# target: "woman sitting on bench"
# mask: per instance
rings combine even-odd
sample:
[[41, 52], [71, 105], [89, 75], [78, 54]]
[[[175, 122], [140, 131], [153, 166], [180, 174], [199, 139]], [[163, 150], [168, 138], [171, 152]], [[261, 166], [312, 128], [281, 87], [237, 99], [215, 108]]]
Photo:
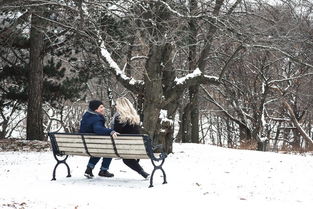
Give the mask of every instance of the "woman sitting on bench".
[[[121, 134], [138, 134], [140, 133], [139, 128], [140, 120], [139, 116], [137, 112], [130, 101], [126, 98], [125, 97], [121, 97], [116, 100], [116, 112], [113, 117], [112, 120], [111, 126], [113, 130]], [[132, 159], [123, 159], [123, 162], [130, 168], [138, 173], [146, 179], [149, 177], [149, 174], [145, 172], [138, 162], [140, 160]]]

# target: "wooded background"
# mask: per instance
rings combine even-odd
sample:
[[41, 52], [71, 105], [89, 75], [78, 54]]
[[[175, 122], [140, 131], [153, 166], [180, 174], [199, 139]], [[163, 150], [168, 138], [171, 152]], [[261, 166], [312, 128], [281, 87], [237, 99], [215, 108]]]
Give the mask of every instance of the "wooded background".
[[78, 130], [80, 119], [90, 99], [100, 99], [106, 103], [108, 120], [113, 112], [112, 103], [118, 96], [126, 96], [135, 103], [143, 123], [143, 132], [151, 135], [156, 143], [162, 143], [167, 152], [172, 152], [172, 142], [208, 143], [237, 148], [266, 149], [275, 151], [287, 149], [301, 151], [313, 149], [313, 2], [308, 0], [278, 0], [274, 1], [256, 0], [218, 0], [160, 1], [156, 0], [142, 1], [121, 0], [113, 1], [91, 0], [3, 0], [0, 3], [0, 116], [0, 139], [18, 137], [30, 140], [47, 140], [46, 133], [50, 131], [74, 132]]

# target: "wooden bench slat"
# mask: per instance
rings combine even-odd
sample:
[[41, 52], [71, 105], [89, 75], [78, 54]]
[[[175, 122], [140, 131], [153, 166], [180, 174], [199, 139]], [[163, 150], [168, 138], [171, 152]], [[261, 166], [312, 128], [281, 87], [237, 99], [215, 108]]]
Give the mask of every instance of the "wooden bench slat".
[[[86, 153], [80, 152], [68, 151], [70, 152], [64, 152], [64, 154], [68, 155], [77, 156], [75, 155], [82, 156], [86, 156], [90, 157], [90, 155]], [[102, 155], [98, 153], [89, 153], [93, 156], [99, 157], [112, 158], [116, 158], [116, 155], [114, 154], [108, 154]]]
[[115, 140], [115, 143], [116, 145], [121, 144], [139, 144], [143, 145], [143, 141], [141, 140], [127, 140], [129, 141], [123, 140]]
[[84, 138], [87, 139], [111, 139], [111, 136], [97, 135], [84, 135]]
[[[115, 144], [143, 144], [143, 140], [141, 139], [134, 139], [130, 140], [120, 139], [115, 139]], [[68, 138], [61, 138], [59, 135], [56, 139], [57, 143], [61, 142], [76, 143], [81, 143], [84, 141], [80, 138], [75, 137], [71, 138], [67, 137]], [[88, 143], [112, 143], [111, 140], [112, 139], [97, 139], [85, 138], [85, 142]]]
[[[76, 143], [83, 143], [83, 140], [80, 138], [63, 138], [57, 137], [56, 139], [57, 143], [60, 142]], [[112, 139], [85, 139], [85, 142], [92, 143], [112, 143], [111, 140]]]
[[[146, 150], [144, 146], [138, 145], [119, 145], [117, 146], [118, 152], [120, 152], [124, 150], [139, 150], [143, 152], [146, 152]], [[111, 144], [87, 144], [87, 149], [89, 150], [93, 148], [102, 149], [113, 149], [113, 145]], [[59, 143], [59, 150], [63, 150], [63, 148], [80, 148], [85, 149], [85, 146], [82, 144], [77, 144], [63, 143]]]
[[[143, 144], [143, 140], [142, 139], [140, 140], [114, 140], [115, 144]], [[100, 143], [98, 144], [105, 143], [112, 143], [112, 140], [110, 139], [96, 139], [98, 140], [94, 139], [85, 139], [85, 141], [87, 144], [90, 143]], [[81, 141], [82, 143], [82, 140]]]
[[138, 154], [134, 155], [136, 154], [129, 155], [131, 154], [126, 155], [128, 154], [124, 154], [119, 156], [124, 159], [148, 159], [150, 158], [146, 155], [141, 155]]
[[80, 138], [66, 138], [56, 137], [56, 141], [59, 142], [65, 142], [74, 143], [78, 143], [82, 142], [82, 139]]
[[121, 149], [117, 151], [119, 152], [118, 153], [119, 155], [124, 154], [146, 154], [146, 151], [141, 149], [142, 150], [138, 150], [132, 149], [134, 150], [124, 149], [125, 150]]
[[[140, 154], [134, 155], [125, 155], [127, 154], [120, 156], [124, 159], [148, 159], [150, 158], [146, 155], [138, 155]], [[68, 155], [79, 156], [90, 156], [86, 153], [80, 152], [65, 152], [64, 154]], [[112, 155], [108, 154], [103, 155], [100, 153], [91, 153], [89, 154], [93, 155], [97, 154], [97, 157], [115, 158], [116, 158], [118, 157], [114, 154], [110, 154]]]
[[[86, 144], [87, 143], [94, 144], [98, 144], [107, 143], [112, 144], [112, 143], [111, 139], [85, 139]], [[82, 140], [81, 141], [82, 143]]]
[[[141, 136], [118, 136], [113, 140], [118, 141], [138, 141], [142, 143], [143, 141], [143, 137]], [[109, 136], [93, 135], [95, 136], [84, 136], [84, 137], [86, 141], [89, 140], [98, 140], [96, 139], [105, 140], [111, 140], [111, 137]]]
[[[58, 143], [59, 148], [67, 147], [80, 148], [85, 148], [84, 144], [82, 143], [75, 143], [77, 144], [69, 143]], [[88, 150], [90, 148], [100, 148], [109, 149], [113, 149], [113, 145], [111, 144], [87, 144], [87, 146]]]
[[146, 150], [144, 146], [139, 144], [116, 144], [116, 146], [117, 150], [122, 149], [126, 149], [130, 150], [135, 149]]
[[[65, 147], [62, 147], [58, 149], [60, 150], [58, 151], [63, 152], [81, 152], [85, 153], [86, 152], [85, 148], [82, 147], [82, 148]], [[88, 150], [89, 153], [94, 152], [99, 153], [99, 152], [103, 153], [107, 153], [110, 154], [115, 153], [114, 150], [110, 149], [98, 149], [92, 148]]]
[[143, 137], [141, 136], [122, 136], [118, 135], [115, 139], [116, 140], [136, 140], [140, 139], [143, 140]]
[[[124, 159], [148, 159], [150, 158], [146, 155], [142, 154], [143, 155], [137, 154], [124, 154], [119, 156]], [[92, 152], [91, 155], [92, 156], [102, 157], [109, 158], [119, 158], [114, 154], [110, 154], [106, 153], [106, 154]], [[76, 156], [74, 155], [83, 156], [91, 156], [84, 152], [80, 152], [68, 151], [63, 153], [67, 155], [71, 155]]]
[[55, 134], [55, 137], [58, 138], [66, 138], [75, 139], [73, 138], [81, 139], [81, 135], [76, 135], [62, 134]]
[[[113, 154], [115, 153], [113, 149], [107, 148], [93, 147], [95, 148], [89, 148], [88, 151], [90, 153], [94, 152], [95, 153], [100, 153], [104, 154], [108, 153], [109, 154]], [[120, 149], [118, 153], [119, 155], [126, 154], [133, 154], [146, 155], [146, 151], [142, 149], [137, 150], [131, 149], [133, 150], [127, 149]], [[84, 147], [59, 147], [59, 151], [62, 152], [79, 152], [86, 153], [86, 151]]]

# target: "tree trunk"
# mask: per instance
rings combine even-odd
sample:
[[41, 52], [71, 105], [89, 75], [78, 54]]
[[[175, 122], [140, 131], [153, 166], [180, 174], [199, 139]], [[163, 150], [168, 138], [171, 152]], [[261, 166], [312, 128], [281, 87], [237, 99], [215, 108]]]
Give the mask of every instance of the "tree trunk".
[[291, 144], [293, 148], [297, 150], [301, 148], [301, 136], [298, 130], [296, 129], [292, 129], [293, 137], [293, 141], [289, 144]]
[[45, 139], [43, 131], [43, 123], [42, 102], [43, 80], [43, 69], [44, 47], [44, 38], [43, 27], [44, 29], [43, 20], [39, 17], [44, 15], [42, 9], [37, 7], [37, 10], [32, 13], [31, 23], [30, 38], [30, 60], [28, 76], [29, 77], [28, 96], [27, 121], [27, 140], [43, 140]]
[[143, 121], [143, 117], [144, 113], [143, 112], [144, 96], [143, 94], [138, 94], [137, 97], [137, 107], [138, 113], [140, 117], [140, 121]]
[[310, 147], [313, 147], [313, 139], [311, 138], [310, 137], [303, 129], [299, 123], [296, 117], [292, 108], [288, 103], [289, 102], [284, 101], [283, 104], [288, 111], [290, 116], [291, 120], [303, 138], [307, 143]]
[[251, 137], [251, 132], [246, 126], [239, 124], [239, 133], [240, 143], [245, 142], [251, 141], [252, 135]]
[[176, 136], [176, 142], [177, 142], [181, 143], [182, 141], [182, 123], [183, 113], [183, 109], [182, 105], [179, 105], [178, 110], [179, 119], [178, 120], [178, 128], [179, 126], [178, 132]]
[[274, 140], [273, 147], [272, 151], [277, 152], [278, 152], [278, 144], [280, 132], [281, 123], [280, 121], [277, 127], [277, 129]]
[[169, 56], [172, 50], [172, 46], [169, 44], [165, 44], [163, 45], [155, 45], [151, 46], [149, 53], [148, 58], [146, 65], [146, 73], [144, 77], [145, 84], [144, 93], [145, 97], [143, 110], [144, 110], [143, 118], [144, 128], [147, 133], [152, 137], [155, 144], [162, 144], [165, 152], [169, 153], [172, 152], [173, 132], [173, 124], [167, 121], [163, 121], [159, 118], [161, 109], [167, 110], [169, 115], [169, 119], [173, 119], [174, 109], [177, 109], [177, 104], [163, 106], [162, 102], [163, 100], [162, 96], [164, 95], [163, 90], [169, 84], [166, 83], [167, 75], [163, 79], [164, 74], [172, 67], [162, 63], [169, 63]]
[[311, 122], [309, 122], [308, 127], [308, 133], [309, 137], [313, 138], [313, 132], [310, 130], [313, 130], [313, 128]]
[[183, 111], [181, 124], [182, 136], [182, 143], [187, 143], [191, 142], [191, 132], [190, 119], [191, 105], [189, 102], [185, 107]]
[[[199, 104], [198, 99], [199, 89], [199, 85], [194, 85], [189, 88], [189, 100], [190, 98], [189, 105], [189, 114], [185, 114], [190, 118], [190, 123], [191, 127], [185, 127], [188, 134], [188, 130], [189, 128], [191, 132], [190, 135], [190, 141], [193, 143], [199, 143]], [[196, 68], [196, 45], [197, 39], [196, 41], [197, 33], [197, 24], [195, 19], [191, 18], [189, 21], [189, 54], [188, 58], [189, 66], [189, 72], [193, 72]], [[195, 0], [191, 0], [190, 3], [190, 11], [191, 15], [196, 11], [197, 7], [197, 1]]]
[[189, 90], [192, 95], [191, 96], [191, 110], [190, 114], [191, 130], [191, 142], [194, 143], [199, 143], [199, 103], [198, 99], [199, 95], [199, 85], [195, 86], [192, 86]]
[[158, 130], [159, 116], [161, 108], [162, 94], [163, 96], [162, 86], [162, 82], [161, 75], [159, 74], [162, 61], [163, 46], [153, 45], [149, 52], [148, 59], [146, 65], [146, 72], [144, 78], [145, 83], [144, 94], [145, 95], [143, 109], [144, 110], [143, 119], [144, 127], [148, 134], [153, 137], [153, 139], [157, 140]]
[[0, 139], [4, 139], [5, 138], [7, 133], [8, 123], [9, 122], [7, 118], [2, 114], [2, 120], [4, 120], [0, 123], [0, 127], [3, 129], [0, 131]]
[[232, 138], [232, 131], [231, 122], [229, 118], [226, 118], [227, 135], [227, 147], [229, 148], [233, 148], [233, 143], [234, 145]]

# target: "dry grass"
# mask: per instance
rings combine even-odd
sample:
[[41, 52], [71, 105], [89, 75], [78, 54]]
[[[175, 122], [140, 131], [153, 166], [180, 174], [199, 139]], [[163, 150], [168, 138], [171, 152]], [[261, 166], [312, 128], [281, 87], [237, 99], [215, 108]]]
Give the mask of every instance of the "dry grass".
[[46, 151], [52, 150], [50, 148], [50, 142], [48, 141], [29, 140], [13, 139], [0, 139], [0, 152], [9, 151], [33, 151], [37, 152]]
[[248, 150], [257, 150], [257, 142], [255, 141], [248, 141], [244, 142], [240, 143], [240, 144], [237, 148], [237, 149]]
[[297, 153], [301, 154], [308, 153], [313, 153], [313, 147], [308, 147], [304, 148], [300, 147], [286, 146], [282, 148], [279, 151], [279, 153]]

